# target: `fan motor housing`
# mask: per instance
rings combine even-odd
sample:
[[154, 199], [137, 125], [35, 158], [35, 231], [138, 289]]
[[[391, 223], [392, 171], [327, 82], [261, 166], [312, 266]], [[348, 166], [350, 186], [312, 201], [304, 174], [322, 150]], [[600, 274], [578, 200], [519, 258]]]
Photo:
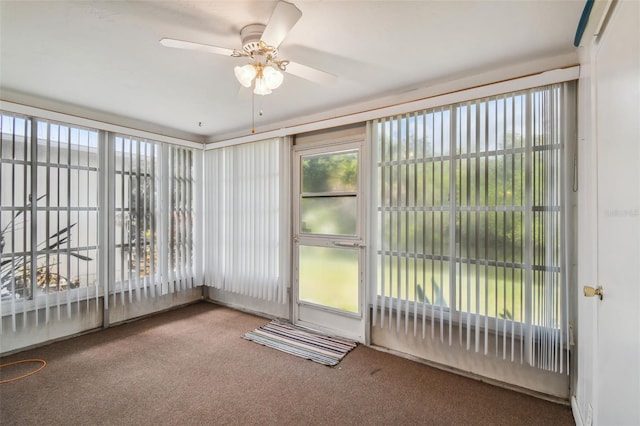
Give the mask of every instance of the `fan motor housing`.
[[[240, 32], [242, 43], [242, 47], [245, 52], [250, 55], [260, 54], [264, 54], [263, 50], [261, 47], [260, 42], [261, 38], [266, 26], [263, 24], [251, 24], [242, 28]], [[274, 49], [271, 53], [271, 56], [275, 57], [277, 54], [277, 50]]]

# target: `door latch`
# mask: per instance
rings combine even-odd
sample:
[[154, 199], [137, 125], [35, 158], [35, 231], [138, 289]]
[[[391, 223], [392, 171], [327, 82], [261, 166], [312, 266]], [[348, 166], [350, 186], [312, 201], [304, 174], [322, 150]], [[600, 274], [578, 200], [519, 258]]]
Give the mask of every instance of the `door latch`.
[[583, 288], [584, 296], [587, 297], [591, 297], [598, 296], [602, 301], [603, 299], [603, 291], [602, 287], [598, 287], [596, 288], [589, 286], [584, 286]]

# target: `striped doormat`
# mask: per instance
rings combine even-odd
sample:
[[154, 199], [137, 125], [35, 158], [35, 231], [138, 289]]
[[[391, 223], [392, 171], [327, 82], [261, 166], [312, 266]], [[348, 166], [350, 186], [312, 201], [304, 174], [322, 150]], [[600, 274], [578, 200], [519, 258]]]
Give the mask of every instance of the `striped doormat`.
[[347, 353], [356, 347], [357, 343], [341, 339], [337, 339], [309, 332], [288, 324], [280, 322], [274, 320], [267, 324], [258, 328], [251, 332], [247, 332], [244, 336], [245, 339], [297, 356], [330, 366], [335, 366], [342, 360]]

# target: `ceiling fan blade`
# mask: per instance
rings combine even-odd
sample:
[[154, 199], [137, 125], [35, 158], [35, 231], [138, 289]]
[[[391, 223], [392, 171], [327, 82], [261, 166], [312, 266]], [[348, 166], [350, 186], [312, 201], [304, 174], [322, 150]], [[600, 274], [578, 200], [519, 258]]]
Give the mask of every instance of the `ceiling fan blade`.
[[159, 41], [163, 46], [175, 48], [200, 51], [222, 55], [228, 56], [232, 56], [235, 50], [215, 46], [198, 43], [179, 40], [167, 38], [164, 38]]
[[294, 62], [289, 62], [286, 67], [286, 72], [288, 73], [319, 84], [328, 85], [333, 84], [337, 80], [338, 76], [311, 67]]
[[275, 8], [267, 25], [261, 37], [261, 41], [263, 42], [268, 46], [276, 48], [280, 45], [288, 33], [302, 16], [302, 12], [293, 4], [283, 1], [279, 1]]

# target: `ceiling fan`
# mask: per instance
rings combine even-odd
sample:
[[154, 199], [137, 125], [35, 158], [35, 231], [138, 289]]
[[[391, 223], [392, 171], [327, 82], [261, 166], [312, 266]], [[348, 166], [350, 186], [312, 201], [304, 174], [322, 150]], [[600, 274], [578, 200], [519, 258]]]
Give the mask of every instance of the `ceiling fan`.
[[254, 86], [254, 93], [260, 95], [269, 94], [283, 83], [283, 71], [317, 83], [328, 84], [335, 80], [336, 76], [314, 68], [284, 59], [278, 58], [278, 47], [303, 14], [294, 4], [279, 0], [267, 24], [250, 24], [241, 29], [242, 50], [231, 49], [199, 43], [168, 38], [164, 38], [159, 41], [163, 46], [175, 48], [200, 51], [234, 57], [250, 59], [250, 63], [243, 66], [236, 66], [234, 70], [237, 80], [245, 87]]

